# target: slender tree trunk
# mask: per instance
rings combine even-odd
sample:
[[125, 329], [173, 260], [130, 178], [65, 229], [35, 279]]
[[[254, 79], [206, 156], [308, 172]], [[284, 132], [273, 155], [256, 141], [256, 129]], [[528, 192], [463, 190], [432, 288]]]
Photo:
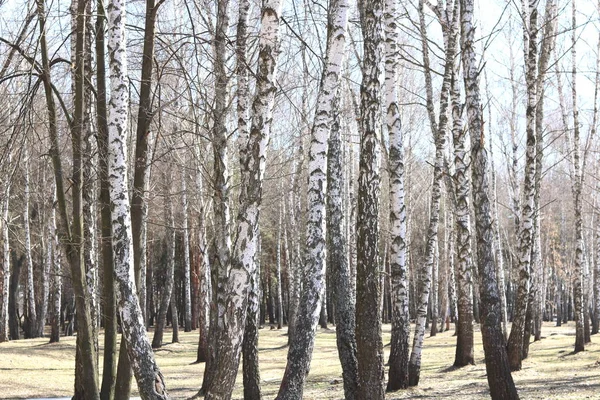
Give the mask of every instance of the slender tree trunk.
[[218, 0], [217, 5], [216, 24], [214, 34], [213, 49], [215, 81], [214, 88], [213, 125], [211, 142], [213, 153], [213, 203], [215, 218], [213, 245], [216, 255], [214, 261], [211, 265], [212, 270], [213, 296], [211, 310], [209, 337], [209, 347], [211, 351], [206, 362], [202, 386], [198, 395], [208, 393], [216, 373], [218, 360], [221, 359], [218, 338], [224, 328], [223, 317], [226, 306], [226, 297], [225, 288], [231, 264], [231, 238], [229, 169], [228, 156], [228, 132], [226, 124], [227, 91], [228, 79], [226, 72], [226, 35], [229, 22], [229, 0]]
[[72, 195], [72, 224], [68, 216], [66, 194], [63, 179], [62, 162], [59, 149], [59, 144], [56, 107], [54, 101], [48, 49], [46, 39], [46, 14], [44, 0], [37, 0], [37, 10], [40, 32], [40, 47], [42, 63], [42, 79], [44, 86], [48, 115], [48, 130], [51, 143], [49, 152], [52, 160], [56, 186], [57, 200], [62, 224], [61, 235], [61, 241], [65, 246], [65, 252], [71, 268], [72, 282], [75, 298], [76, 313], [78, 320], [78, 337], [82, 368], [82, 381], [85, 388], [86, 399], [95, 400], [99, 399], [99, 389], [97, 373], [97, 359], [94, 345], [90, 306], [86, 299], [86, 287], [84, 266], [82, 257], [81, 184], [81, 154], [82, 150], [81, 143], [84, 108], [84, 64], [85, 56], [84, 46], [85, 20], [86, 16], [84, 0], [78, 3], [75, 54], [75, 89], [74, 102], [75, 108], [71, 125], [73, 160], [73, 173], [70, 188]]
[[163, 400], [168, 398], [163, 377], [156, 363], [145, 328], [143, 317], [136, 290], [134, 267], [131, 216], [128, 188], [126, 133], [128, 109], [127, 67], [125, 31], [125, 2], [120, 0], [110, 0], [107, 7], [108, 27], [108, 45], [111, 91], [108, 112], [108, 172], [110, 187], [112, 231], [112, 239], [118, 306], [122, 317], [123, 335], [127, 343], [128, 358], [136, 379], [141, 398], [145, 400]]
[[585, 350], [584, 309], [584, 285], [583, 278], [584, 248], [582, 204], [582, 171], [580, 157], [580, 137], [579, 114], [577, 106], [576, 76], [577, 72], [576, 67], [576, 41], [577, 37], [576, 26], [576, 1], [572, 0], [572, 74], [572, 85], [573, 131], [573, 151], [574, 179], [573, 188], [575, 220], [575, 252], [573, 286], [573, 291], [575, 311], [576, 334], [575, 347], [575, 353]]
[[383, 54], [383, 22], [384, 0], [358, 2], [363, 39], [363, 74], [361, 88], [359, 131], [361, 135], [358, 186], [358, 203], [356, 249], [357, 253], [356, 268], [356, 327], [358, 374], [358, 386], [357, 399], [384, 399], [384, 370], [383, 349], [381, 333], [381, 310], [378, 306], [380, 294], [379, 259], [378, 249], [379, 245], [379, 204], [380, 188], [379, 131], [381, 127], [381, 86], [379, 78], [382, 72]]
[[523, 1], [523, 16], [528, 18], [524, 18], [524, 45], [526, 68], [527, 98], [526, 123], [527, 142], [523, 192], [523, 201], [520, 221], [518, 243], [518, 282], [517, 295], [514, 307], [513, 323], [508, 341], [508, 352], [511, 370], [515, 371], [521, 369], [521, 365], [524, 343], [529, 338], [524, 338], [530, 286], [531, 256], [534, 237], [535, 195], [536, 141], [535, 118], [537, 102], [537, 95], [536, 74], [538, 46], [537, 42], [538, 30], [537, 22], [538, 18], [537, 0], [530, 0], [528, 13]]
[[326, 223], [327, 239], [327, 267], [331, 273], [336, 326], [336, 341], [341, 365], [344, 384], [344, 396], [346, 400], [354, 400], [357, 393], [358, 378], [357, 373], [356, 345], [355, 328], [355, 306], [352, 292], [351, 277], [346, 246], [347, 240], [343, 222], [344, 216], [344, 205], [343, 196], [344, 180], [342, 162], [342, 144], [339, 114], [336, 108], [339, 103], [335, 103], [333, 110], [333, 121], [329, 141], [327, 189], [327, 219]]
[[399, 46], [400, 45], [398, 19], [400, 14], [398, 0], [386, 0], [384, 17], [385, 29], [385, 65], [386, 121], [389, 134], [389, 149], [388, 158], [389, 168], [390, 218], [390, 261], [392, 296], [392, 326], [389, 365], [389, 377], [386, 390], [391, 391], [408, 388], [408, 367], [410, 350], [409, 346], [410, 326], [409, 303], [409, 283], [406, 245], [407, 223], [404, 182], [405, 176], [404, 151], [398, 93]]
[[439, 125], [436, 121], [433, 103], [431, 76], [429, 64], [429, 53], [425, 21], [423, 0], [419, 0], [419, 14], [427, 97], [427, 105], [431, 128], [435, 144], [435, 160], [433, 174], [433, 181], [431, 193], [429, 227], [428, 225], [424, 265], [422, 267], [422, 277], [419, 283], [420, 287], [417, 312], [417, 318], [411, 356], [409, 362], [409, 385], [414, 386], [418, 385], [420, 375], [421, 359], [427, 313], [436, 251], [438, 239], [439, 218], [444, 162], [443, 156], [445, 147], [448, 118], [447, 112], [453, 64], [456, 51], [457, 35], [449, 30], [454, 23], [441, 18], [445, 47], [445, 67], [440, 99]]
[[[9, 179], [3, 181], [2, 220], [0, 223], [2, 230], [2, 275], [3, 279], [2, 284], [2, 301], [0, 307], [0, 343], [13, 339], [17, 339], [10, 334], [9, 319], [9, 304], [11, 275], [10, 274], [10, 262], [9, 225], [8, 226], [9, 217], [10, 195], [11, 183]], [[8, 160], [10, 163], [11, 159], [9, 152]]]
[[179, 343], [179, 317], [177, 307], [177, 300], [175, 295], [176, 290], [176, 286], [173, 286], [170, 303], [172, 319], [172, 339], [171, 343]]
[[330, 4], [328, 14], [328, 27], [326, 57], [311, 134], [311, 140], [309, 149], [307, 211], [306, 249], [304, 275], [303, 279], [304, 287], [294, 327], [294, 336], [290, 338], [290, 348], [288, 354], [286, 368], [277, 398], [281, 400], [302, 399], [305, 380], [309, 372], [316, 332], [316, 328], [325, 296], [325, 282], [326, 262], [325, 258], [326, 242], [326, 221], [327, 163], [328, 142], [333, 120], [334, 102], [338, 94], [340, 73], [343, 65], [346, 29], [348, 18], [348, 4], [346, 0], [335, 0]]
[[[208, 341], [210, 326], [210, 308], [212, 288], [211, 287], [211, 274], [206, 236], [205, 210], [204, 205], [203, 186], [203, 182], [201, 170], [198, 165], [198, 170], [196, 174], [196, 184], [199, 198], [198, 223], [199, 268], [200, 272], [199, 281], [199, 303], [198, 307], [199, 342], [196, 363], [207, 362], [209, 355]], [[196, 151], [200, 152], [197, 145]], [[201, 158], [197, 157], [198, 161]]]
[[38, 332], [37, 325], [37, 319], [35, 297], [35, 291], [33, 279], [33, 262], [31, 246], [30, 224], [29, 219], [30, 189], [29, 166], [29, 154], [26, 143], [24, 151], [24, 196], [25, 202], [23, 214], [23, 224], [25, 235], [25, 245], [26, 277], [26, 308], [25, 313], [26, 317], [25, 326], [25, 339], [36, 337]]
[[41, 283], [42, 291], [41, 295], [39, 298], [37, 314], [38, 319], [36, 325], [38, 330], [37, 335], [39, 337], [44, 337], [45, 328], [48, 311], [48, 305], [50, 290], [50, 273], [52, 262], [53, 242], [52, 244], [53, 226], [51, 219], [44, 213], [45, 235], [42, 239], [42, 250], [45, 250], [45, 255], [43, 259], [43, 266]]
[[[96, 67], [97, 71], [97, 77], [96, 81], [97, 91], [96, 104], [98, 133], [97, 138], [97, 145], [99, 153], [100, 179], [101, 248], [103, 277], [103, 306], [104, 348], [103, 371], [100, 395], [102, 400], [113, 400], [115, 396], [115, 389], [117, 369], [117, 331], [116, 298], [114, 282], [114, 270], [111, 237], [111, 217], [108, 172], [108, 132], [107, 109], [106, 71], [104, 62], [98, 62]], [[105, 42], [104, 31], [105, 13], [103, 0], [98, 0], [97, 4], [96, 35], [96, 60], [105, 60]]]
[[484, 139], [482, 107], [478, 79], [479, 70], [474, 47], [474, 34], [475, 28], [472, 24], [473, 14], [473, 0], [460, 0], [461, 30], [461, 55], [464, 68], [464, 80], [466, 91], [466, 106], [471, 139], [471, 157], [474, 205], [477, 236], [477, 257], [482, 288], [481, 292], [482, 334], [488, 382], [492, 399], [519, 399], [511, 374], [501, 326], [501, 303], [497, 285], [493, 249], [493, 232], [487, 170], [487, 156]]
[[456, 250], [457, 260], [457, 289], [458, 295], [457, 306], [457, 343], [455, 355], [454, 366], [460, 367], [474, 364], [473, 302], [472, 254], [471, 245], [471, 228], [470, 185], [468, 174], [468, 166], [470, 162], [465, 146], [467, 138], [467, 133], [463, 126], [462, 106], [460, 100], [459, 65], [457, 61], [454, 67], [451, 89], [453, 124], [452, 130], [454, 149], [454, 159], [455, 171], [454, 175], [455, 205]]
[[[52, 271], [53, 275], [52, 286], [52, 301], [51, 324], [51, 328], [50, 343], [55, 343], [60, 341], [60, 326], [62, 299], [62, 259], [56, 223], [56, 213], [53, 205], [51, 212], [51, 231], [47, 241], [52, 242]], [[53, 204], [55, 203], [56, 195], [54, 191]]]
[[278, 225], [277, 238], [276, 263], [277, 285], [277, 329], [281, 329], [283, 322], [283, 303], [282, 299], [281, 264], [281, 252], [282, 220], [282, 216], [284, 212], [284, 203], [283, 199], [280, 203], [280, 208]]
[[251, 287], [248, 300], [248, 308], [242, 348], [243, 356], [243, 373], [244, 395], [244, 400], [260, 400], [262, 397], [260, 383], [260, 376], [258, 352], [258, 335], [260, 312], [259, 302], [260, 296], [260, 271], [261, 239], [259, 235], [258, 239], [256, 261], [256, 269], [251, 277]]
[[[183, 283], [184, 287], [183, 291], [184, 295], [184, 331], [189, 333], [192, 329], [192, 307], [191, 284], [190, 244], [189, 241], [188, 214], [187, 183], [186, 184], [187, 174], [182, 171], [182, 211], [183, 219], [182, 223], [183, 245], [183, 266], [184, 278]], [[181, 170], [185, 172], [185, 168]]]
[[19, 306], [18, 301], [19, 293], [18, 291], [20, 274], [25, 255], [17, 256], [15, 249], [11, 250], [12, 270], [9, 289], [9, 295], [8, 299], [9, 305], [9, 324], [10, 340], [20, 340], [20, 335]]
[[[595, 243], [594, 262], [592, 294], [593, 296], [593, 317], [592, 334], [597, 334], [600, 330], [600, 244], [600, 230], [597, 229], [595, 233]], [[596, 69], [595, 73], [594, 100], [593, 115], [590, 136], [595, 136], [597, 130], [598, 112], [598, 95], [600, 83], [600, 34], [599, 37], [597, 47]], [[596, 200], [595, 216], [596, 225], [600, 224], [600, 211], [596, 206], [600, 203]], [[600, 193], [600, 180], [596, 180], [596, 199]], [[596, 166], [596, 175], [600, 170], [600, 159]]]
[[[131, 202], [131, 216], [133, 248], [133, 258], [135, 279], [137, 295], [141, 302], [140, 304], [143, 318], [146, 308], [145, 285], [142, 281], [142, 269], [146, 269], [145, 260], [146, 245], [145, 240], [147, 217], [147, 196], [150, 162], [150, 146], [152, 135], [150, 128], [154, 113], [152, 109], [152, 77], [154, 62], [154, 50], [155, 30], [158, 8], [154, 0], [146, 0], [143, 53], [139, 97], [139, 104], [136, 129], [134, 178]], [[119, 354], [119, 368], [117, 373], [116, 382], [118, 389], [118, 400], [130, 398], [131, 382], [132, 373], [128, 358], [124, 356], [128, 353], [122, 348]], [[127, 341], [123, 340], [121, 346], [125, 346]]]
[[166, 251], [166, 263], [165, 280], [163, 287], [154, 334], [152, 342], [152, 348], [156, 349], [162, 346], [164, 331], [167, 324], [167, 314], [171, 301], [174, 285], [175, 242], [175, 233], [173, 204], [171, 194], [169, 189], [172, 178], [170, 171], [164, 175], [164, 184], [167, 191], [165, 195], [165, 205], [164, 203], [166, 231], [165, 233]]

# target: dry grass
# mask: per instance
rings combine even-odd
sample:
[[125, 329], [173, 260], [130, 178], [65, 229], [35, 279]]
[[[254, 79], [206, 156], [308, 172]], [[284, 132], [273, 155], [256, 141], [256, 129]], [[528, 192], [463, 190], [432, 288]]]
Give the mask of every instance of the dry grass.
[[[542, 341], [530, 344], [530, 356], [523, 364], [523, 370], [513, 374], [522, 399], [600, 399], [600, 344], [590, 344], [586, 352], [573, 355], [574, 329], [572, 324], [558, 328], [549, 323], [544, 325]], [[66, 337], [58, 344], [47, 344], [47, 339], [23, 340], [0, 344], [0, 398], [63, 397], [72, 395], [75, 337]], [[480, 335], [476, 333], [475, 365], [459, 369], [452, 369], [455, 339], [450, 332], [445, 332], [426, 339], [423, 354], [421, 382], [419, 387], [389, 394], [388, 399], [489, 399]], [[171, 395], [174, 399], [183, 399], [195, 394], [201, 384], [204, 364], [194, 364], [197, 338], [196, 333], [180, 333], [181, 343], [167, 345], [157, 351], [158, 362], [165, 376]], [[305, 399], [343, 399], [341, 370], [337, 356], [334, 330], [319, 330], [310, 373], [305, 392]], [[266, 399], [275, 397], [285, 367], [287, 350], [285, 331], [262, 329], [260, 333], [260, 354], [262, 387]], [[234, 398], [241, 398], [242, 378], [239, 374]], [[384, 326], [384, 343], [389, 343], [389, 326]], [[386, 358], [389, 352], [389, 346], [385, 346]]]

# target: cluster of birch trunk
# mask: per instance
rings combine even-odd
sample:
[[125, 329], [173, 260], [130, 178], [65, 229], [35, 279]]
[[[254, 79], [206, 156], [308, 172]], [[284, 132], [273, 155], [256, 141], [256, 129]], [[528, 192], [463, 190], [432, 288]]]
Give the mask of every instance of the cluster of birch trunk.
[[[144, 6], [119, 0], [73, 0], [66, 10], [42, 0], [34, 0], [11, 32], [0, 31], [0, 140], [2, 263], [0, 286], [0, 341], [49, 336], [52, 343], [77, 332], [74, 399], [128, 399], [134, 378], [143, 399], [168, 399], [168, 387], [152, 352], [166, 343], [165, 328], [172, 327], [171, 342], [179, 342], [179, 329], [198, 332], [197, 362], [206, 364], [197, 397], [230, 399], [242, 361], [245, 399], [262, 399], [258, 348], [260, 328], [287, 329], [288, 361], [276, 399], [302, 399], [318, 328], [334, 325], [346, 399], [384, 399], [386, 392], [418, 385], [426, 336], [453, 329], [456, 335], [455, 368], [474, 364], [474, 324], [480, 324], [491, 398], [518, 399], [511, 372], [521, 369], [532, 339], [542, 340], [542, 321], [575, 322], [575, 352], [582, 351], [600, 325], [600, 237], [597, 199], [600, 185], [592, 174], [600, 165], [595, 143], [600, 62], [600, 36], [593, 61], [591, 109], [579, 110], [580, 34], [576, 1], [528, 0], [509, 5], [497, 19], [508, 33], [482, 30], [474, 0], [416, 1], [374, 0], [287, 3], [282, 0], [146, 1]], [[486, 62], [489, 40], [507, 40], [505, 79]], [[391, 324], [390, 358], [384, 359], [383, 323]], [[99, 334], [104, 331], [101, 376]]]

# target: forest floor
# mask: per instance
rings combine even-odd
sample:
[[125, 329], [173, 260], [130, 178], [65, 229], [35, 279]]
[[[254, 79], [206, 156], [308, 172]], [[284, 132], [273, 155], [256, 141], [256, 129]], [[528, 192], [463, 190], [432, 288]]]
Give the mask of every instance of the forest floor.
[[[570, 323], [556, 328], [553, 323], [544, 323], [542, 341], [531, 343], [529, 357], [524, 361], [522, 370], [513, 374], [521, 399], [600, 399], [600, 338], [597, 334], [592, 337], [593, 342], [584, 353], [573, 354], [574, 324]], [[75, 337], [63, 337], [58, 344], [48, 344], [46, 339], [19, 340], [0, 344], [0, 398], [7, 399], [66, 397], [72, 394], [75, 351]], [[426, 339], [424, 344], [420, 383], [419, 387], [388, 394], [387, 399], [489, 399], [480, 333], [475, 334], [475, 365], [457, 369], [451, 367], [454, 359], [455, 341], [452, 330]], [[204, 364], [195, 364], [197, 344], [197, 332], [185, 333], [180, 331], [180, 343], [166, 345], [156, 352], [158, 363], [164, 375], [172, 399], [185, 399], [196, 393], [201, 384]], [[319, 329], [305, 392], [304, 399], [343, 399], [343, 387], [335, 340], [335, 330]], [[266, 400], [275, 397], [285, 368], [287, 351], [285, 330], [271, 330], [267, 328], [260, 331], [259, 353], [263, 394]], [[389, 354], [390, 326], [384, 325], [384, 346], [386, 361]], [[240, 369], [233, 398], [242, 398], [242, 379]], [[165, 338], [170, 338], [170, 332], [165, 332]]]

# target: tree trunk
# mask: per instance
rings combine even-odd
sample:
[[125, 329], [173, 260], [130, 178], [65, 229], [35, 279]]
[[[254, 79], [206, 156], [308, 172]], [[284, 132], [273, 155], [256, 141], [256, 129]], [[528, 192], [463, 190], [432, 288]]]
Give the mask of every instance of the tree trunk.
[[172, 291], [170, 303], [172, 319], [172, 339], [171, 343], [179, 343], [179, 317], [177, 307], [177, 302], [175, 294], [176, 290], [176, 286], [174, 286]]
[[470, 184], [468, 174], [468, 166], [470, 161], [464, 145], [467, 139], [467, 133], [463, 126], [462, 106], [460, 100], [459, 63], [455, 62], [451, 88], [453, 127], [452, 131], [454, 147], [454, 159], [455, 171], [454, 175], [455, 205], [456, 250], [457, 260], [457, 289], [458, 294], [457, 307], [457, 321], [456, 325], [457, 343], [455, 354], [454, 366], [459, 367], [474, 364], [473, 302], [472, 254], [471, 243], [471, 229]]
[[111, 0], [107, 6], [108, 28], [108, 44], [111, 90], [108, 114], [108, 144], [108, 167], [110, 187], [112, 238], [118, 305], [122, 317], [123, 335], [127, 343], [128, 358], [137, 381], [141, 398], [145, 400], [163, 400], [168, 398], [164, 380], [155, 360], [146, 332], [141, 309], [136, 292], [135, 277], [131, 275], [134, 269], [131, 212], [128, 193], [126, 133], [128, 109], [127, 68], [125, 33], [125, 3], [118, 0]]
[[[53, 267], [52, 270], [53, 275], [52, 286], [52, 300], [51, 323], [51, 328], [50, 343], [55, 343], [60, 341], [60, 330], [62, 286], [62, 259], [56, 223], [56, 214], [54, 206], [53, 206], [51, 212], [51, 228], [48, 240], [52, 247], [52, 257], [51, 262]], [[57, 195], [54, 192], [53, 205]]]
[[451, 21], [440, 20], [444, 34], [445, 52], [445, 64], [443, 81], [440, 96], [439, 124], [437, 123], [434, 110], [430, 67], [429, 66], [429, 54], [425, 21], [423, 0], [419, 0], [419, 14], [425, 78], [426, 84], [427, 105], [431, 128], [436, 148], [430, 206], [430, 217], [427, 236], [424, 265], [422, 267], [422, 276], [420, 283], [417, 316], [411, 356], [409, 362], [409, 385], [414, 386], [418, 385], [420, 375], [421, 359], [427, 313], [436, 251], [438, 239], [439, 218], [444, 162], [444, 154], [448, 117], [447, 112], [454, 57], [455, 57], [457, 37], [449, 31]]
[[38, 336], [36, 307], [35, 298], [35, 291], [33, 279], [33, 263], [31, 245], [31, 241], [29, 215], [30, 191], [29, 168], [29, 156], [26, 143], [24, 151], [24, 198], [25, 202], [23, 214], [23, 224], [25, 235], [25, 246], [26, 276], [26, 294], [25, 292], [26, 306], [25, 313], [26, 317], [24, 329], [25, 339], [33, 338]]
[[40, 32], [40, 46], [42, 65], [42, 77], [48, 114], [48, 130], [51, 144], [49, 152], [52, 160], [56, 186], [57, 199], [62, 225], [60, 242], [64, 243], [66, 256], [71, 267], [72, 282], [75, 298], [76, 313], [78, 320], [78, 337], [82, 368], [82, 381], [85, 392], [86, 399], [95, 400], [99, 399], [99, 392], [97, 372], [97, 356], [95, 351], [90, 307], [85, 292], [86, 287], [84, 266], [82, 256], [82, 222], [81, 218], [82, 184], [82, 148], [81, 144], [85, 98], [84, 94], [85, 58], [84, 43], [86, 14], [84, 0], [78, 3], [76, 27], [76, 36], [74, 76], [75, 85], [74, 106], [74, 114], [70, 125], [72, 141], [73, 163], [72, 181], [70, 187], [72, 195], [72, 224], [68, 216], [66, 193], [63, 180], [62, 161], [60, 156], [56, 109], [50, 71], [50, 63], [46, 37], [46, 14], [44, 0], [37, 0], [37, 10]]
[[[117, 369], [117, 329], [116, 298], [114, 282], [114, 269], [111, 236], [111, 217], [108, 175], [108, 132], [107, 107], [106, 71], [104, 62], [99, 62], [97, 66], [97, 93], [96, 102], [98, 136], [97, 137], [97, 144], [99, 155], [101, 234], [101, 249], [103, 276], [103, 290], [102, 294], [103, 304], [102, 322], [104, 329], [104, 348], [103, 371], [100, 395], [101, 400], [113, 400], [115, 396], [115, 388]], [[103, 0], [97, 0], [96, 37], [96, 59], [105, 61], [105, 44], [104, 29], [105, 13]]]
[[529, 338], [524, 338], [530, 285], [531, 257], [534, 235], [533, 224], [534, 226], [535, 174], [536, 162], [535, 158], [536, 148], [536, 141], [535, 118], [537, 102], [537, 95], [536, 74], [538, 46], [537, 42], [538, 30], [537, 22], [538, 18], [537, 1], [529, 0], [529, 13], [523, 1], [523, 17], [529, 16], [529, 23], [527, 27], [527, 18], [524, 18], [524, 47], [526, 67], [527, 99], [526, 122], [527, 142], [523, 192], [523, 201], [521, 213], [518, 242], [518, 287], [514, 310], [513, 322], [508, 342], [508, 352], [511, 370], [520, 370], [524, 343]]
[[154, 334], [152, 342], [152, 348], [156, 349], [162, 346], [164, 330], [167, 324], [167, 315], [170, 304], [174, 286], [175, 241], [175, 232], [172, 197], [169, 189], [171, 180], [171, 174], [169, 170], [164, 177], [164, 184], [167, 191], [165, 195], [165, 205], [164, 203], [166, 231], [165, 233], [166, 251], [167, 252], [166, 259], [165, 280], [163, 287]]
[[[210, 322], [210, 309], [212, 288], [211, 287], [211, 274], [206, 236], [205, 211], [204, 204], [203, 187], [203, 183], [201, 170], [198, 165], [196, 176], [196, 183], [199, 199], [198, 220], [199, 272], [200, 270], [199, 283], [198, 317], [199, 333], [199, 342], [196, 363], [207, 362], [209, 355], [208, 341]], [[199, 144], [195, 149], [199, 153]], [[201, 158], [197, 157], [198, 161]]]
[[501, 325], [501, 307], [497, 284], [493, 250], [493, 232], [487, 170], [487, 157], [484, 139], [482, 108], [478, 80], [479, 69], [474, 47], [473, 4], [473, 0], [460, 0], [461, 29], [461, 54], [464, 67], [464, 82], [466, 90], [466, 106], [471, 139], [471, 157], [474, 203], [477, 237], [477, 257], [482, 288], [481, 292], [482, 334], [488, 382], [492, 399], [505, 400], [519, 398], [511, 375]]
[[356, 343], [355, 330], [355, 306], [352, 291], [351, 277], [346, 246], [347, 238], [344, 229], [344, 204], [343, 197], [344, 179], [342, 167], [342, 143], [339, 116], [337, 101], [333, 107], [333, 121], [330, 134], [328, 160], [326, 228], [327, 236], [327, 267], [331, 274], [336, 324], [336, 340], [344, 384], [344, 396], [346, 400], [354, 400], [357, 393], [358, 380], [357, 375]]
[[294, 334], [290, 339], [290, 348], [288, 354], [286, 368], [277, 397], [280, 400], [302, 399], [305, 380], [309, 372], [316, 332], [316, 328], [325, 296], [325, 282], [326, 262], [325, 258], [326, 242], [326, 219], [327, 165], [328, 142], [333, 120], [333, 103], [338, 95], [340, 73], [343, 63], [346, 29], [348, 18], [348, 4], [346, 0], [333, 0], [329, 6], [326, 56], [310, 139], [308, 172], [307, 219], [305, 263], [303, 281], [304, 285], [294, 328]]
[[379, 78], [382, 72], [383, 52], [383, 22], [384, 0], [359, 2], [359, 9], [363, 39], [363, 74], [361, 88], [359, 132], [361, 136], [358, 187], [358, 202], [356, 250], [357, 254], [356, 275], [356, 328], [358, 371], [358, 386], [357, 399], [384, 399], [384, 360], [381, 330], [381, 310], [378, 306], [380, 294], [379, 241], [379, 205], [380, 189], [379, 132], [381, 128], [381, 90]]
[[[184, 172], [182, 172], [182, 211], [183, 219], [182, 224], [183, 246], [183, 266], [184, 278], [183, 283], [184, 287], [183, 291], [184, 295], [184, 331], [189, 333], [192, 329], [192, 307], [191, 284], [190, 244], [189, 243], [188, 215], [187, 185], [186, 180], [188, 175]], [[181, 171], [185, 171], [184, 167]]]
[[260, 376], [258, 350], [258, 337], [259, 319], [260, 315], [259, 310], [260, 288], [260, 268], [261, 240], [259, 235], [257, 247], [256, 268], [251, 278], [251, 287], [248, 299], [248, 308], [242, 348], [243, 358], [243, 374], [244, 396], [244, 400], [260, 400], [262, 397], [260, 383]]
[[400, 43], [397, 19], [400, 14], [398, 0], [386, 0], [384, 17], [385, 29], [385, 67], [386, 121], [389, 134], [389, 150], [388, 154], [389, 172], [390, 214], [390, 256], [392, 311], [392, 326], [389, 365], [389, 377], [386, 390], [390, 391], [408, 388], [408, 367], [410, 350], [409, 346], [410, 326], [409, 303], [409, 279], [406, 249], [407, 217], [404, 186], [405, 172], [403, 140], [398, 94], [398, 76]]
[[[2, 230], [2, 280], [2, 293], [0, 309], [0, 343], [16, 338], [11, 335], [9, 324], [9, 305], [11, 276], [10, 271], [10, 261], [9, 228], [8, 224], [9, 218], [10, 192], [10, 180], [3, 181], [2, 218], [0, 222]], [[11, 161], [9, 152], [8, 161]]]
[[283, 303], [282, 299], [281, 264], [281, 252], [282, 220], [282, 216], [284, 212], [284, 202], [283, 199], [280, 203], [280, 207], [277, 237], [276, 264], [277, 284], [277, 329], [281, 329], [283, 324]]
[[226, 124], [227, 94], [228, 77], [226, 73], [226, 33], [229, 23], [229, 0], [218, 0], [217, 4], [216, 23], [212, 48], [213, 52], [215, 81], [214, 88], [213, 125], [211, 142], [213, 153], [213, 203], [215, 217], [213, 245], [216, 255], [213, 263], [211, 263], [212, 275], [213, 304], [211, 310], [209, 337], [209, 347], [211, 351], [205, 367], [203, 382], [198, 395], [208, 393], [217, 370], [217, 363], [221, 359], [218, 338], [224, 328], [222, 317], [227, 306], [225, 288], [231, 266], [231, 240], [229, 168], [228, 163], [228, 132]]

